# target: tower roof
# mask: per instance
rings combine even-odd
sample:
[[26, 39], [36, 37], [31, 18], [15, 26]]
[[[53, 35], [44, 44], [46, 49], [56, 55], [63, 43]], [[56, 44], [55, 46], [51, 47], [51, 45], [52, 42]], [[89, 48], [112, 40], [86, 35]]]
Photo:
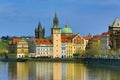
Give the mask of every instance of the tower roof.
[[111, 27], [120, 27], [120, 22], [117, 17], [112, 24], [112, 25], [109, 26]]
[[42, 26], [40, 22], [38, 24], [38, 30], [42, 30]]
[[63, 28], [61, 33], [64, 34], [72, 34], [72, 30], [71, 29], [68, 25], [67, 23], [64, 28]]
[[58, 25], [59, 21], [58, 20], [57, 13], [55, 11], [55, 16], [53, 20], [53, 28], [60, 28]]

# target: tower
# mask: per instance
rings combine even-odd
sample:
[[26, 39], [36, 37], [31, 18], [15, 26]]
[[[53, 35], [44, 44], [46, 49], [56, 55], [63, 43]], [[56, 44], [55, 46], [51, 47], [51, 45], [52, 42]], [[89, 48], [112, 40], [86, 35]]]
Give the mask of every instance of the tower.
[[41, 24], [39, 21], [38, 26], [38, 28], [35, 28], [35, 38], [42, 39], [44, 38], [45, 33], [45, 29], [41, 27], [43, 26]]
[[120, 43], [120, 36], [119, 38], [120, 34], [120, 20], [119, 22], [118, 18], [116, 18], [113, 23], [109, 26], [109, 29], [108, 33], [109, 31], [109, 36], [110, 46], [112, 50], [120, 50], [120, 45], [119, 47]]
[[56, 13], [55, 12], [55, 16], [53, 20], [53, 27], [51, 28], [51, 32], [53, 44], [53, 58], [60, 58], [61, 56], [61, 29], [58, 24], [59, 23], [58, 18]]

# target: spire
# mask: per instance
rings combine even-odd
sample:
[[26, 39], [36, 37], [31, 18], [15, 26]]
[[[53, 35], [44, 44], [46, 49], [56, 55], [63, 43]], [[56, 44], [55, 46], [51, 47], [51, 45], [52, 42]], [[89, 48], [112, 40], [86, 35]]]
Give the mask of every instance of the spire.
[[38, 24], [38, 30], [42, 30], [42, 26], [40, 22]]
[[56, 25], [58, 25], [58, 21], [59, 23], [58, 19], [57, 14], [55, 11], [55, 16], [53, 20], [53, 24]]
[[88, 35], [89, 36], [91, 36], [90, 32]]
[[112, 26], [113, 27], [120, 27], [120, 23], [117, 17], [116, 18], [113, 23]]
[[45, 34], [45, 28], [43, 28], [43, 37]]
[[69, 27], [67, 23], [65, 26], [67, 29]]
[[35, 26], [35, 32], [37, 32], [37, 28]]

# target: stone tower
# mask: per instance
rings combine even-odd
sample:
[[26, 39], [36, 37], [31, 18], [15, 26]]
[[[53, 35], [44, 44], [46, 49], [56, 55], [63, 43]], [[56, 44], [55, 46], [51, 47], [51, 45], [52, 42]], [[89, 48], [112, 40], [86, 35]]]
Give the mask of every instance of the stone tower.
[[41, 24], [39, 21], [38, 26], [38, 28], [35, 28], [35, 38], [42, 39], [44, 38], [45, 33], [45, 29], [41, 27], [43, 26]]
[[58, 24], [59, 23], [58, 18], [56, 13], [55, 12], [55, 16], [53, 20], [53, 27], [51, 28], [51, 32], [53, 44], [53, 58], [60, 58], [61, 56], [61, 29]]
[[109, 26], [109, 31], [110, 41], [109, 39], [110, 43], [110, 46], [112, 50], [120, 50], [120, 20], [119, 22], [118, 18], [116, 18], [113, 23]]

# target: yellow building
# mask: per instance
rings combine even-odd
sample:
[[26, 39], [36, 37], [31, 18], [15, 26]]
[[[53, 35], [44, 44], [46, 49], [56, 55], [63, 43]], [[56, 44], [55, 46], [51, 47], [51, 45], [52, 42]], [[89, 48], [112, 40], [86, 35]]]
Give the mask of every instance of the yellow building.
[[29, 56], [28, 55], [28, 44], [26, 40], [25, 39], [17, 38], [13, 38], [13, 39], [9, 41], [9, 50], [8, 57], [13, 58], [21, 58]]
[[71, 58], [73, 55], [73, 48], [72, 50], [73, 46], [72, 42], [67, 42], [67, 48], [66, 46], [67, 53], [67, 57]]
[[69, 34], [65, 35], [67, 34], [62, 34], [61, 36], [62, 42], [66, 42], [66, 55], [68, 58], [72, 58], [73, 56], [73, 54], [80, 54], [81, 53], [82, 54], [84, 50], [85, 52], [86, 43], [85, 39], [81, 36], [79, 35], [81, 34], [75, 34], [77, 35], [71, 34], [67, 35]]
[[94, 35], [92, 39], [92, 47], [98, 50], [100, 50], [100, 35]]

